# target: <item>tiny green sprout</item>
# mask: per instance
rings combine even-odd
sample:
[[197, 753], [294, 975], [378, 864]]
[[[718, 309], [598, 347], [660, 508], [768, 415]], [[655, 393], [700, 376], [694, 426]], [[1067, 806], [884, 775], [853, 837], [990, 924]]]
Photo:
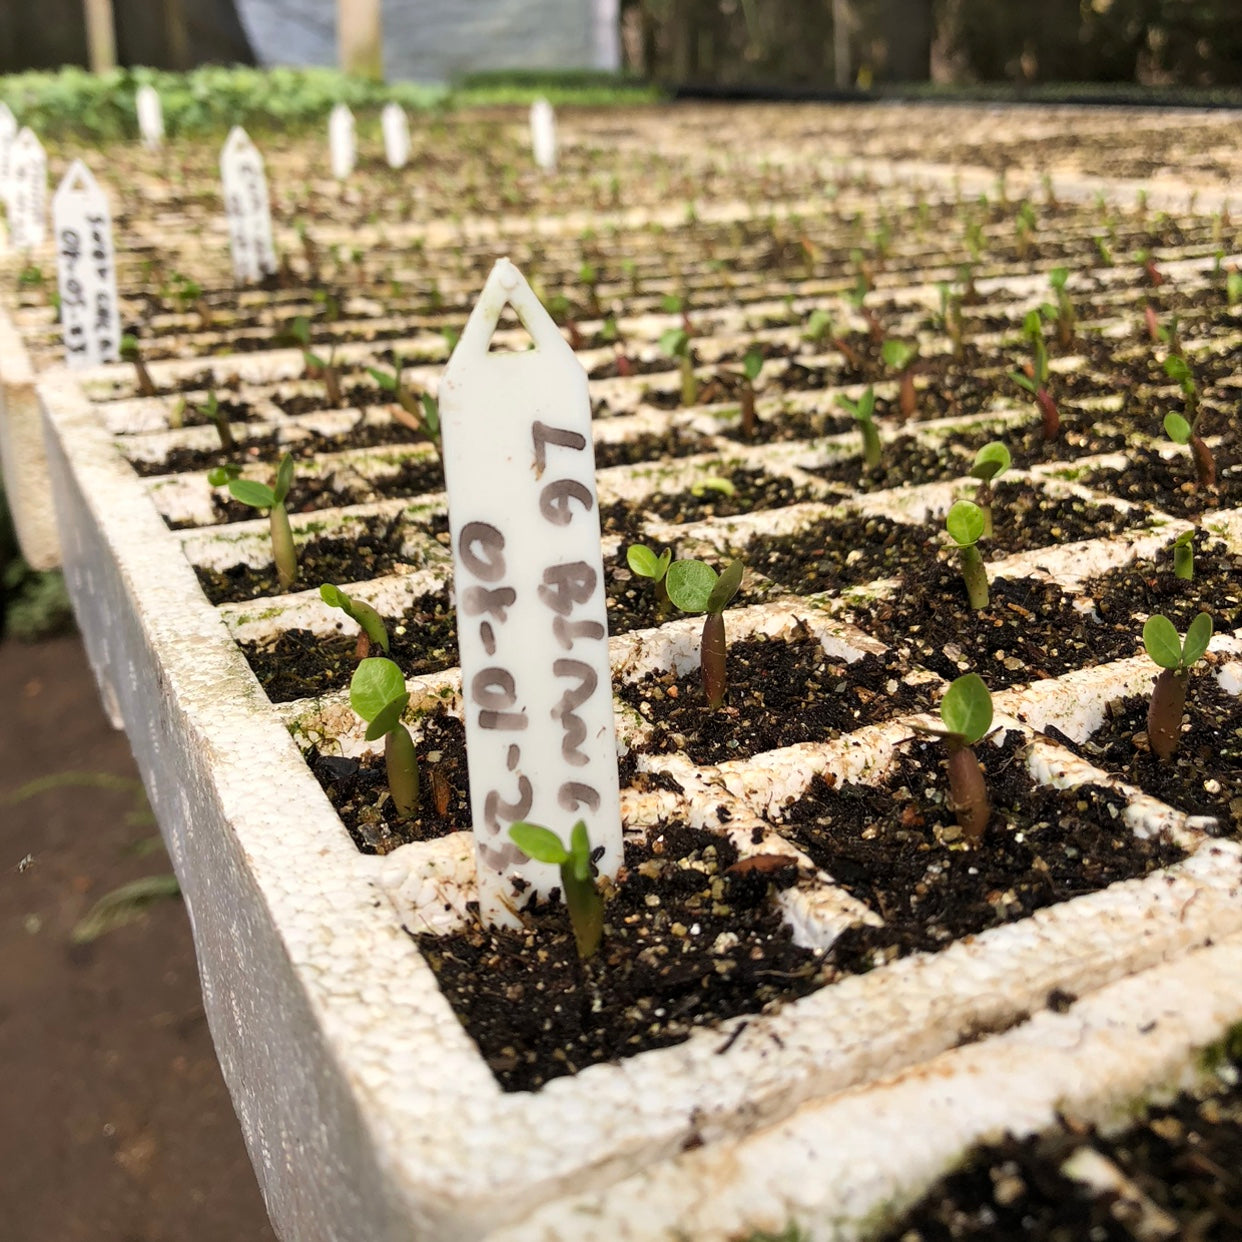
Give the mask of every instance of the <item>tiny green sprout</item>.
[[587, 961], [596, 954], [602, 937], [604, 918], [604, 903], [594, 878], [588, 830], [584, 821], [580, 820], [573, 826], [568, 849], [556, 833], [546, 827], [523, 821], [512, 823], [508, 833], [520, 850], [532, 860], [559, 867], [563, 895], [570, 917], [580, 960]]
[[993, 536], [992, 485], [1012, 464], [1010, 452], [1001, 441], [991, 441], [979, 449], [969, 472], [970, 476], [980, 481], [976, 491], [975, 502], [984, 517], [984, 525], [981, 537], [988, 538]]
[[333, 584], [325, 583], [320, 586], [320, 598], [330, 606], [341, 610], [361, 627], [356, 648], [356, 659], [361, 660], [368, 657], [372, 647], [379, 647], [387, 654], [390, 649], [389, 637], [383, 619], [377, 611], [365, 602], [353, 599]]
[[137, 383], [140, 395], [144, 397], [153, 397], [158, 392], [142, 357], [137, 336], [126, 332], [121, 338], [119, 349], [120, 358], [134, 366]]
[[209, 472], [208, 478], [213, 486], [226, 485], [234, 499], [247, 506], [268, 510], [274, 563], [281, 586], [287, 590], [296, 582], [298, 569], [296, 551], [285, 503], [293, 480], [294, 464], [292, 456], [286, 452], [279, 463], [274, 487], [236, 476], [236, 467], [221, 467]]
[[736, 487], [730, 479], [718, 476], [707, 476], [691, 484], [690, 492], [696, 497], [701, 499], [714, 495], [733, 497], [736, 493]]
[[808, 319], [802, 335], [803, 339], [814, 344], [823, 346], [832, 334], [832, 319], [828, 312], [821, 308], [813, 310]]
[[232, 434], [227, 412], [222, 408], [214, 391], [209, 391], [206, 402], [197, 408], [199, 413], [215, 428], [223, 450], [232, 451], [235, 447], [235, 441]]
[[394, 368], [391, 372], [378, 367], [367, 367], [367, 372], [385, 392], [391, 393], [398, 410], [395, 415], [396, 420], [413, 431], [425, 436], [431, 443], [439, 458], [443, 461], [443, 449], [437, 399], [427, 392], [417, 393], [402, 382], [403, 363], [398, 355], [394, 361]]
[[1023, 334], [1030, 344], [1032, 351], [1032, 362], [1027, 366], [1028, 373], [1010, 372], [1010, 379], [1034, 397], [1041, 415], [1042, 435], [1045, 442], [1055, 440], [1060, 428], [1059, 411], [1048, 389], [1049, 369], [1040, 310], [1029, 311], [1023, 321]]
[[733, 560], [721, 575], [702, 560], [677, 560], [670, 565], [664, 578], [669, 600], [681, 611], [690, 614], [706, 613], [700, 647], [701, 678], [708, 705], [713, 711], [723, 706], [727, 685], [724, 611], [739, 590], [745, 567], [741, 560]]
[[676, 360], [680, 369], [681, 392], [681, 401], [683, 406], [694, 406], [698, 399], [698, 387], [694, 369], [694, 363], [690, 332], [682, 326], [669, 328], [662, 333], [659, 339], [659, 348], [667, 356]]
[[971, 607], [976, 610], [987, 608], [989, 601], [989, 588], [985, 567], [977, 545], [979, 539], [984, 535], [985, 521], [982, 509], [972, 501], [960, 500], [951, 507], [946, 516], [946, 529], [958, 550], [963, 578]]
[[1212, 451], [1196, 430], [1194, 421], [1188, 421], [1181, 413], [1169, 412], [1164, 416], [1163, 425], [1166, 434], [1176, 443], [1190, 448], [1195, 466], [1198, 486], [1204, 489], [1214, 488], [1216, 482], [1216, 465]]
[[992, 815], [985, 781], [973, 747], [986, 735], [992, 724], [993, 708], [990, 692], [978, 674], [969, 673], [953, 680], [939, 705], [948, 753], [948, 770], [950, 790], [950, 804], [965, 838], [970, 845], [979, 845]]
[[659, 605], [663, 606], [668, 600], [665, 581], [668, 569], [672, 560], [672, 549], [666, 549], [658, 557], [654, 551], [644, 545], [634, 544], [627, 549], [626, 557], [630, 570], [637, 576], [651, 580]]
[[350, 688], [350, 706], [368, 725], [365, 737], [370, 742], [385, 737], [385, 765], [390, 794], [399, 815], [405, 819], [417, 813], [419, 801], [419, 770], [413, 740], [401, 717], [408, 703], [409, 695], [401, 670], [393, 661], [383, 657], [367, 657], [360, 662], [353, 675]]
[[918, 345], [895, 339], [889, 339], [884, 342], [882, 348], [882, 358], [886, 366], [898, 373], [900, 377], [900, 383], [898, 407], [903, 421], [913, 417], [916, 411], [916, 392], [914, 382], [914, 366], [918, 356]]
[[[301, 347], [307, 378], [323, 380], [328, 404], [334, 408], [339, 408], [343, 403], [338, 370], [335, 363], [335, 347], [327, 360], [311, 348], [310, 322], [306, 316], [297, 316], [288, 329], [286, 335]], [[334, 301], [325, 305], [336, 305]]]
[[1206, 652], [1213, 632], [1212, 617], [1202, 611], [1192, 621], [1183, 640], [1170, 620], [1160, 613], [1149, 617], [1143, 628], [1143, 643], [1148, 655], [1162, 670], [1155, 680], [1147, 717], [1147, 735], [1152, 752], [1163, 762], [1170, 760], [1177, 750], [1190, 670]]
[[763, 348], [757, 343], [750, 346], [743, 357], [741, 372], [725, 373], [726, 377], [730, 376], [739, 393], [740, 407], [740, 428], [742, 436], [746, 439], [753, 439], [757, 429], [755, 381], [758, 377], [764, 364]]
[[858, 423], [862, 437], [864, 462], [867, 468], [874, 469], [880, 465], [882, 457], [881, 445], [878, 432], [874, 419], [875, 396], [873, 386], [868, 386], [856, 403], [842, 394], [838, 394], [836, 398], [837, 405], [848, 412]]
[[1172, 545], [1173, 551], [1174, 573], [1176, 578], [1184, 580], [1193, 580], [1194, 572], [1194, 559], [1193, 544], [1195, 531], [1191, 529], [1184, 532], [1174, 540]]
[[1226, 274], [1226, 295], [1227, 305], [1232, 307], [1242, 303], [1242, 272], [1236, 268], [1230, 268]]
[[1053, 313], [1055, 318], [1058, 344], [1062, 349], [1070, 349], [1074, 343], [1076, 331], [1076, 313], [1067, 292], [1069, 269], [1065, 267], [1055, 267], [1049, 273], [1049, 282], [1054, 292], [1056, 302]]

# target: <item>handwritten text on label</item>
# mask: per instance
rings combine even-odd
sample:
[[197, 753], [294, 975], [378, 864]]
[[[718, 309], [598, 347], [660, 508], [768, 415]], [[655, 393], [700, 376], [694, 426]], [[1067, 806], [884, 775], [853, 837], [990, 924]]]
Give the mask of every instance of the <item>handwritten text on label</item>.
[[235, 278], [241, 282], [256, 280], [276, 271], [277, 265], [273, 242], [269, 196], [263, 159], [243, 129], [235, 127], [230, 133], [221, 155], [221, 174]]
[[46, 240], [47, 194], [47, 161], [43, 148], [38, 139], [29, 128], [22, 128], [11, 148], [8, 212], [10, 238], [15, 249], [29, 251], [39, 246]]
[[110, 213], [105, 195], [82, 161], [74, 161], [53, 197], [53, 225], [57, 249], [61, 317], [67, 364], [73, 367], [85, 367], [119, 359], [120, 327]]

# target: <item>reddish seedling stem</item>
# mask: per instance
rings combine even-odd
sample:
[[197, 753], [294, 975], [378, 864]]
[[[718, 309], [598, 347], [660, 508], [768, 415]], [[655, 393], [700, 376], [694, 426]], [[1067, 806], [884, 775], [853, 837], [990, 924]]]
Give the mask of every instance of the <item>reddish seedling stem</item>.
[[1144, 311], [1146, 328], [1150, 342], [1154, 344], [1159, 342], [1160, 338], [1160, 332], [1158, 318], [1154, 309], [1149, 302], [1145, 307]]
[[973, 846], [981, 842], [991, 816], [991, 811], [984, 776], [972, 747], [950, 743], [948, 765], [950, 803], [965, 839]]
[[1044, 442], [1049, 442], [1056, 439], [1059, 433], [1060, 420], [1057, 406], [1051, 395], [1046, 388], [1040, 388], [1036, 394], [1036, 400], [1040, 410], [1042, 422], [1042, 434]]
[[1188, 683], [1188, 673], [1165, 668], [1156, 678], [1149, 706], [1147, 725], [1148, 738], [1152, 752], [1162, 761], [1170, 760], [1178, 748], [1182, 715], [1184, 710]]
[[726, 639], [723, 613], [709, 613], [705, 619], [701, 640], [701, 674], [703, 686], [708, 705], [714, 711], [723, 704], [727, 685], [726, 672]]
[[744, 438], [749, 440], [754, 438], [756, 433], [756, 398], [754, 388], [748, 380], [743, 382], [740, 394], [741, 431]]
[[1199, 486], [1205, 489], [1215, 488], [1216, 484], [1216, 468], [1213, 454], [1201, 437], [1197, 434], [1192, 433], [1189, 442], [1196, 468], [1198, 482]]
[[902, 420], [905, 421], [913, 417], [916, 411], [916, 393], [913, 373], [910, 369], [902, 373], [899, 397], [899, 408]]
[[862, 360], [859, 354], [850, 343], [843, 338], [833, 338], [833, 345], [843, 356], [848, 364], [853, 370], [862, 372], [864, 368]]

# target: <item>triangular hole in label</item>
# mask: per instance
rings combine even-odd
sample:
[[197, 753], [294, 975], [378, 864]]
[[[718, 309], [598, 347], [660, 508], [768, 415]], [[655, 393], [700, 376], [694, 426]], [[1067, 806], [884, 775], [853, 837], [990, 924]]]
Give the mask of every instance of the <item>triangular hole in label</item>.
[[488, 353], [524, 353], [536, 348], [535, 342], [511, 305], [505, 304], [501, 311], [489, 343]]

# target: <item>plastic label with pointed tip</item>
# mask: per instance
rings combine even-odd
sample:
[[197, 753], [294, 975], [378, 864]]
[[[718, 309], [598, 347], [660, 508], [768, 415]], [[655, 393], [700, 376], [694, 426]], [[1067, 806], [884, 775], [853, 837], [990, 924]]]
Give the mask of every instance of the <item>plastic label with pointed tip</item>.
[[387, 162], [392, 169], [399, 169], [405, 166], [409, 158], [411, 147], [409, 124], [405, 109], [395, 102], [389, 102], [383, 109], [381, 115], [381, 124]]
[[29, 251], [43, 244], [47, 235], [47, 162], [44, 150], [38, 139], [29, 128], [22, 128], [11, 148], [8, 213], [10, 241], [16, 250]]
[[138, 89], [136, 96], [136, 111], [140, 134], [144, 146], [149, 150], [155, 151], [162, 147], [164, 136], [164, 127], [162, 105], [158, 92], [149, 84], [145, 84]]
[[339, 102], [331, 111], [329, 121], [329, 136], [331, 169], [333, 177], [340, 181], [347, 179], [353, 171], [356, 160], [355, 123], [354, 117], [349, 107]]
[[10, 168], [12, 148], [18, 129], [14, 115], [7, 104], [0, 102], [0, 199], [7, 209], [9, 198]]
[[235, 279], [242, 282], [256, 280], [276, 271], [277, 265], [273, 242], [270, 203], [263, 159], [243, 129], [234, 126], [223, 148], [220, 165]]
[[115, 361], [119, 358], [120, 328], [110, 210], [105, 194], [81, 160], [73, 162], [52, 200], [53, 226], [57, 249], [61, 318], [67, 365], [77, 368]]
[[[489, 923], [515, 923], [520, 879], [545, 893], [560, 883], [556, 868], [527, 861], [508, 836], [509, 825], [522, 819], [549, 826], [567, 841], [575, 821], [585, 819], [601, 874], [614, 875], [622, 859], [616, 742], [590, 408], [586, 373], [523, 277], [507, 259], [501, 259], [490, 275], [441, 380], [439, 398], [455, 580], [469, 775], [482, 917]], [[488, 352], [503, 307], [513, 308], [536, 347], [521, 353]]]
[[554, 170], [557, 163], [557, 145], [554, 114], [552, 106], [546, 99], [540, 98], [532, 103], [530, 113], [530, 125], [533, 157], [538, 167], [546, 171]]

